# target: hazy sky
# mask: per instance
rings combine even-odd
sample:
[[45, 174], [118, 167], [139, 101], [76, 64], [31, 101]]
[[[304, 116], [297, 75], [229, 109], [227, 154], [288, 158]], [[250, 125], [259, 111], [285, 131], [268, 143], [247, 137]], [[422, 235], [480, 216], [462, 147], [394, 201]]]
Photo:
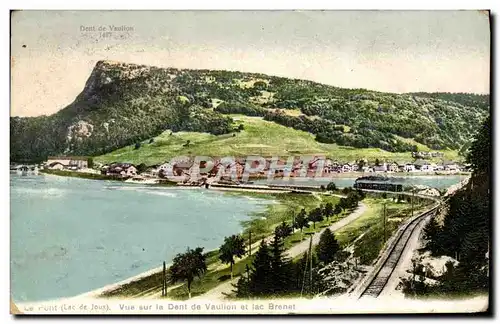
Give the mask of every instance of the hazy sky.
[[[12, 14], [11, 40], [12, 94], [11, 115], [30, 116], [53, 113], [71, 103], [82, 89], [96, 62], [103, 59], [167, 67], [235, 70], [306, 79], [342, 87], [370, 89], [391, 92], [439, 91], [489, 93], [489, 56], [490, 46], [489, 20], [486, 14], [475, 11], [262, 11], [255, 12], [227, 11], [112, 11], [23, 11]], [[126, 30], [100, 35], [99, 28], [106, 27], [108, 33], [112, 25]]]

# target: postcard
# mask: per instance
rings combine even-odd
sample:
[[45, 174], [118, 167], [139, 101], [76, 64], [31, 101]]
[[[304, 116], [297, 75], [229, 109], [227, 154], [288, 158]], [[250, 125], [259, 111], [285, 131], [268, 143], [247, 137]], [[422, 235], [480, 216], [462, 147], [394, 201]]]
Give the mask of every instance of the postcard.
[[490, 12], [477, 10], [443, 11], [193, 11], [96, 11], [20, 10], [11, 12], [10, 203], [10, 312], [17, 315], [204, 314], [230, 315], [279, 314], [377, 314], [482, 313], [490, 312], [491, 195]]

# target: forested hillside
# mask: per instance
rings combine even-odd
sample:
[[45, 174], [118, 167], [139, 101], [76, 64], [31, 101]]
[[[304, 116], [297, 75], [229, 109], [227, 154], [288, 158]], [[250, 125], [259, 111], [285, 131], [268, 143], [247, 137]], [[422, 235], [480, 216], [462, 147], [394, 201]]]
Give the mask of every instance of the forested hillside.
[[414, 96], [431, 98], [440, 99], [445, 101], [454, 102], [467, 106], [477, 107], [482, 109], [488, 112], [490, 105], [490, 96], [485, 94], [463, 93], [452, 93], [440, 92], [432, 93], [419, 92], [415, 93], [409, 93], [409, 95], [414, 95]]
[[439, 221], [434, 217], [425, 228], [426, 245], [424, 250], [430, 251], [433, 257], [448, 256], [456, 260], [457, 264], [449, 261], [446, 265], [446, 270], [441, 276], [433, 278], [437, 284], [429, 285], [421, 281], [414, 282], [410, 280], [403, 281], [407, 295], [422, 294], [469, 294], [479, 292], [488, 292], [489, 284], [491, 252], [491, 191], [491, 120], [489, 117], [483, 124], [471, 146], [467, 159], [473, 170], [470, 180], [464, 188], [453, 195], [446, 204], [446, 209], [443, 220]]
[[490, 110], [485, 101], [472, 95], [470, 100], [464, 100], [468, 95], [460, 96], [454, 101], [446, 96], [444, 100], [433, 94], [397, 94], [383, 93], [360, 89], [344, 89], [308, 81], [283, 78], [250, 73], [202, 70], [180, 70], [172, 68], [160, 68], [106, 61], [98, 61], [81, 94], [71, 104], [54, 115], [30, 118], [11, 117], [11, 161], [32, 161], [45, 159], [47, 155], [61, 154], [84, 155], [100, 155], [158, 135], [165, 130], [204, 132], [218, 135], [230, 133], [237, 130], [231, 118], [225, 114], [239, 113], [251, 116], [263, 116], [266, 120], [314, 134], [316, 141], [360, 148], [379, 148], [393, 152], [414, 151], [418, 143], [426, 145], [432, 149], [458, 149], [470, 141], [472, 135]]

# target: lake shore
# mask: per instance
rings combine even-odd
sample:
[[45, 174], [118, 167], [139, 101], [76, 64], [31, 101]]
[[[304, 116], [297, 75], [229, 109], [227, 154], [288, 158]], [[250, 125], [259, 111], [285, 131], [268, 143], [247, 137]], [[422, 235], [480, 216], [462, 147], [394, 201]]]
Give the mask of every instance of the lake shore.
[[[157, 267], [130, 277], [118, 282], [112, 283], [85, 293], [69, 298], [84, 297], [96, 298], [100, 297], [104, 297], [105, 293], [118, 289], [130, 283], [152, 276], [161, 272], [162, 267]], [[254, 193], [254, 192], [264, 194], [279, 193], [274, 190], [268, 192], [264, 190], [258, 190], [256, 191], [243, 188], [239, 190], [230, 188], [210, 188], [215, 190], [239, 192], [243, 195]], [[72, 176], [67, 173], [76, 174], [75, 177], [81, 178], [81, 172], [67, 171], [63, 173], [46, 172], [47, 174], [51, 174], [63, 176]], [[337, 178], [342, 178], [346, 175], [344, 178], [353, 178], [364, 173], [345, 173]], [[394, 177], [403, 176], [415, 176], [415, 173], [390, 173], [384, 175], [396, 176]], [[437, 174], [429, 173], [424, 174], [419, 172], [418, 176], [427, 176], [432, 177]], [[199, 187], [178, 187], [181, 188], [186, 188], [199, 189]], [[114, 180], [112, 179], [101, 179], [91, 178], [97, 180]], [[286, 191], [281, 191], [280, 193], [289, 193]], [[457, 175], [456, 173], [451, 175]]]
[[[470, 172], [454, 172], [444, 171], [422, 172], [352, 172], [330, 173], [322, 177], [306, 176], [308, 177], [291, 177], [287, 178], [279, 177], [270, 177], [263, 175], [252, 175], [249, 177], [249, 181], [261, 181], [265, 180], [274, 181], [281, 180], [288, 181], [325, 181], [344, 178], [357, 178], [367, 176], [401, 177], [431, 177], [435, 176], [439, 177], [456, 176], [466, 176], [470, 175]], [[82, 172], [63, 170], [58, 170], [42, 169], [38, 172], [61, 176], [74, 177], [95, 180], [104, 180], [124, 182], [127, 178], [123, 178], [87, 172]], [[165, 179], [159, 179], [161, 183], [153, 185], [166, 186], [175, 186], [178, 182]]]

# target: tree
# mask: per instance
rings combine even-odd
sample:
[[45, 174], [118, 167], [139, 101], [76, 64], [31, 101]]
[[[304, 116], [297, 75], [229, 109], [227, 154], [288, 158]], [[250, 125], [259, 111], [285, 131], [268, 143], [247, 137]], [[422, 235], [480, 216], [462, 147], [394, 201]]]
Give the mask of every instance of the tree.
[[489, 115], [484, 122], [481, 129], [480, 129], [470, 147], [466, 160], [467, 164], [468, 162], [475, 173], [480, 173], [488, 175], [490, 174], [491, 154], [491, 118]]
[[185, 253], [180, 253], [175, 256], [173, 260], [172, 265], [169, 270], [171, 282], [174, 283], [181, 281], [186, 281], [188, 290], [189, 298], [191, 298], [191, 286], [193, 281], [195, 277], [201, 278], [201, 277], [207, 270], [205, 255], [203, 255], [203, 248], [197, 247], [195, 250], [188, 248]]
[[248, 286], [248, 290], [251, 295], [260, 295], [267, 294], [272, 291], [272, 278], [270, 277], [271, 269], [271, 252], [268, 246], [264, 240], [262, 240], [259, 250], [256, 252], [255, 257], [252, 263], [253, 270], [251, 271], [250, 278]]
[[253, 88], [259, 90], [266, 90], [267, 88], [267, 83], [263, 81], [259, 81], [261, 80], [257, 81], [253, 84]]
[[323, 211], [324, 215], [329, 219], [330, 216], [333, 216], [334, 212], [333, 204], [330, 202], [329, 202], [325, 204]]
[[380, 162], [378, 158], [375, 159], [375, 164], [376, 166], [380, 166]]
[[316, 252], [318, 259], [326, 265], [332, 262], [335, 258], [336, 253], [339, 251], [340, 246], [334, 235], [327, 227], [322, 233], [317, 247]]
[[140, 174], [146, 171], [147, 167], [144, 163], [142, 163], [138, 165], [137, 168], [137, 173]]
[[154, 138], [152, 138], [149, 140], [149, 144], [155, 143], [154, 142]]
[[437, 223], [435, 217], [432, 217], [427, 225], [425, 226], [424, 231], [424, 238], [426, 241], [426, 249], [430, 250], [431, 251], [433, 255], [439, 255], [441, 254], [441, 250], [439, 242], [440, 228]]
[[366, 163], [365, 162], [362, 158], [361, 160], [359, 160], [357, 164], [358, 164], [358, 169], [361, 170], [362, 170]]
[[338, 214], [342, 213], [342, 209], [340, 205], [338, 204], [336, 204], [333, 212], [336, 215], [340, 215]]
[[292, 270], [292, 266], [289, 259], [284, 256], [284, 246], [282, 238], [276, 235], [275, 234], [271, 244], [271, 271], [269, 275], [271, 279], [272, 287], [272, 292], [276, 294], [289, 290], [293, 280]]
[[233, 279], [233, 266], [235, 263], [235, 257], [241, 258], [245, 253], [245, 242], [244, 238], [238, 235], [233, 235], [229, 237], [225, 237], [223, 245], [220, 247], [219, 251], [220, 255], [219, 258], [222, 262], [226, 264], [230, 263], [231, 273], [231, 279]]
[[239, 279], [236, 285], [232, 286], [236, 288], [236, 290], [232, 291], [236, 293], [236, 297], [242, 298], [246, 298], [250, 296], [250, 270], [248, 265], [247, 263], [246, 268], [245, 275], [242, 275]]
[[303, 207], [302, 209], [296, 217], [295, 220], [295, 228], [301, 229], [300, 230], [302, 234], [302, 232], [304, 227], [308, 228], [308, 220], [306, 211]]
[[323, 219], [323, 213], [321, 208], [319, 207], [310, 211], [308, 218], [309, 220], [313, 222], [313, 227], [315, 230], [315, 223], [317, 222], [321, 222]]
[[93, 158], [89, 157], [87, 160], [87, 166], [89, 169], [93, 168], [94, 164], [93, 162]]
[[334, 182], [330, 182], [327, 186], [326, 189], [329, 191], [333, 191], [337, 190], [336, 184]]
[[291, 226], [289, 225], [284, 221], [279, 225], [275, 228], [275, 235], [283, 239], [287, 237], [292, 234], [293, 230]]
[[[308, 251], [304, 252], [304, 253], [302, 258], [294, 263], [295, 267], [295, 286], [298, 291], [302, 291], [302, 287], [304, 287], [306, 292], [311, 290], [310, 288], [311, 268], [317, 267], [318, 263], [317, 257], [315, 253], [312, 253], [312, 259], [313, 260], [309, 259]], [[314, 278], [314, 273], [313, 276]]]

